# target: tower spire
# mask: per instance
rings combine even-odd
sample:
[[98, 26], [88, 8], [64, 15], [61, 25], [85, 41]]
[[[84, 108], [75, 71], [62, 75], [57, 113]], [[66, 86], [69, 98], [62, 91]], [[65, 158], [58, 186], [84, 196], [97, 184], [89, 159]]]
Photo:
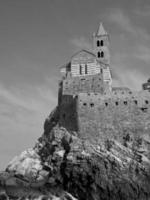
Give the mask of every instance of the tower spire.
[[108, 64], [108, 66], [110, 62], [109, 61], [109, 39], [108, 34], [105, 30], [103, 26], [102, 22], [100, 22], [98, 29], [96, 33], [93, 37], [94, 51], [98, 61], [103, 62], [101, 63]]
[[100, 36], [107, 35], [107, 33], [104, 28], [102, 22], [100, 22], [96, 35], [96, 36]]

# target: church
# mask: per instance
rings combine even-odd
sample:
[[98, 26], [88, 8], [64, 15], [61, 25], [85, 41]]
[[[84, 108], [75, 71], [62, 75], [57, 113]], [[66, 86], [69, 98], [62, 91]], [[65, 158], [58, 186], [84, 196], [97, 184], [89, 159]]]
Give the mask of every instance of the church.
[[82, 50], [73, 55], [69, 63], [61, 68], [61, 71], [62, 75], [65, 79], [63, 82], [63, 94], [77, 94], [81, 92], [87, 93], [90, 92], [97, 92], [102, 94], [102, 93], [106, 92], [111, 91], [111, 86], [112, 80], [110, 70], [110, 66], [109, 45], [109, 36], [105, 30], [101, 22], [96, 33], [93, 34], [93, 49], [92, 51], [86, 50]]
[[144, 83], [142, 89], [139, 91], [133, 91], [126, 87], [112, 87], [112, 77], [110, 67], [110, 58], [109, 47], [110, 43], [109, 36], [102, 23], [100, 23], [97, 31], [93, 35], [93, 49], [89, 51], [90, 50], [83, 49], [73, 55], [68, 63], [59, 68], [62, 76], [62, 77], [59, 83], [58, 103], [59, 115], [59, 124], [70, 131], [74, 131], [78, 133], [79, 137], [86, 138], [97, 141], [97, 139], [101, 141], [111, 137], [113, 138], [122, 139], [124, 134], [130, 132], [137, 135], [145, 132], [150, 131], [150, 81]]

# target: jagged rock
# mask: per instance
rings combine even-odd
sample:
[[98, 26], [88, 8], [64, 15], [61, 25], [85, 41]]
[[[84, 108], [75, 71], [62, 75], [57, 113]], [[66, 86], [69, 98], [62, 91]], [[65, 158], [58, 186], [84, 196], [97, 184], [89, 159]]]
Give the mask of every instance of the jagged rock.
[[[148, 139], [149, 137], [144, 135], [139, 143], [139, 137], [136, 141], [129, 140], [130, 134], [128, 137], [124, 137], [123, 143], [113, 139], [107, 140], [103, 143], [92, 143], [92, 141], [80, 139], [75, 132], [70, 132], [63, 127], [56, 124], [40, 137], [34, 148], [26, 151], [12, 160], [9, 164], [5, 172], [0, 173], [0, 181], [1, 187], [5, 188], [8, 196], [20, 197], [35, 196], [40, 199], [45, 198], [63, 200], [75, 200], [75, 198], [82, 200], [121, 200], [119, 199], [128, 200], [146, 200], [150, 198], [150, 144]], [[46, 126], [49, 126], [50, 119]]]
[[[45, 194], [45, 195], [38, 193], [40, 194], [36, 193], [31, 193], [31, 191], [29, 191], [28, 195], [26, 191], [26, 195], [25, 193], [24, 196], [20, 195], [19, 199], [16, 195], [16, 197], [12, 197], [12, 194], [10, 198], [9, 197], [4, 190], [3, 192], [0, 192], [0, 200], [15, 200], [13, 199], [18, 200], [78, 200], [70, 194], [70, 193], [62, 191], [59, 195], [59, 197], [51, 193]], [[12, 192], [16, 192], [14, 189]]]
[[13, 186], [18, 185], [21, 183], [26, 186], [31, 184], [34, 184], [36, 187], [36, 183], [38, 186], [42, 184], [43, 185], [46, 181], [48, 179], [49, 171], [44, 170], [43, 167], [40, 156], [38, 155], [34, 149], [29, 149], [26, 151], [22, 152], [20, 156], [15, 157], [8, 165], [6, 169], [6, 171], [10, 173], [11, 174], [13, 173], [15, 177], [7, 177], [5, 181], [6, 186], [7, 185], [11, 185]]
[[0, 200], [9, 200], [9, 198], [5, 191], [1, 192], [0, 193]]

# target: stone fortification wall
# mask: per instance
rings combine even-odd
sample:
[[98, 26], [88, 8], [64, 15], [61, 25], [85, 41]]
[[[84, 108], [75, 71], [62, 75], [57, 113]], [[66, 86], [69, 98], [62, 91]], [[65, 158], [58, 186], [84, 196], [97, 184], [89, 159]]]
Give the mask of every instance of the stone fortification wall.
[[94, 92], [103, 93], [103, 87], [104, 89], [103, 83], [102, 74], [96, 74], [98, 75], [91, 76], [75, 77], [74, 78], [70, 77], [67, 78], [63, 80], [62, 85], [62, 94], [65, 95], [72, 95], [80, 93], [87, 93]]
[[61, 97], [61, 101], [59, 103], [59, 122], [60, 126], [62, 126], [66, 128], [71, 131], [78, 131], [78, 127], [77, 114], [77, 96], [69, 95], [64, 95]]
[[132, 92], [129, 90], [123, 89], [122, 92], [120, 88], [120, 90], [113, 90], [112, 94], [108, 94], [102, 95], [97, 93], [85, 94], [79, 94], [77, 103], [78, 123], [79, 133], [80, 137], [85, 138], [89, 138], [103, 141], [107, 138], [115, 138], [122, 141], [123, 136], [127, 134], [128, 132], [132, 132], [135, 137], [138, 135], [144, 134], [146, 131], [150, 131], [150, 93], [147, 91], [136, 92]]

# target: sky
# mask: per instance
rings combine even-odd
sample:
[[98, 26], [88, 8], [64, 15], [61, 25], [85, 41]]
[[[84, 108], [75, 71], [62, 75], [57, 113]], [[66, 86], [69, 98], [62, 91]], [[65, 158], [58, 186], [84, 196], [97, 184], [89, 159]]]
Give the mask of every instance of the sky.
[[92, 35], [97, 29], [100, 22], [102, 22], [110, 37], [110, 45], [111, 67], [113, 78], [113, 86], [121, 85], [129, 87], [135, 90], [141, 90], [141, 84], [147, 80], [150, 76], [150, 1], [148, 0], [52, 0], [1, 0], [0, 5], [0, 170], [4, 169], [13, 157], [19, 154], [26, 149], [32, 147], [43, 132], [43, 127], [44, 121], [57, 104], [58, 82], [60, 80], [59, 67], [68, 62], [71, 56], [79, 50], [86, 48], [91, 50], [92, 44]]

